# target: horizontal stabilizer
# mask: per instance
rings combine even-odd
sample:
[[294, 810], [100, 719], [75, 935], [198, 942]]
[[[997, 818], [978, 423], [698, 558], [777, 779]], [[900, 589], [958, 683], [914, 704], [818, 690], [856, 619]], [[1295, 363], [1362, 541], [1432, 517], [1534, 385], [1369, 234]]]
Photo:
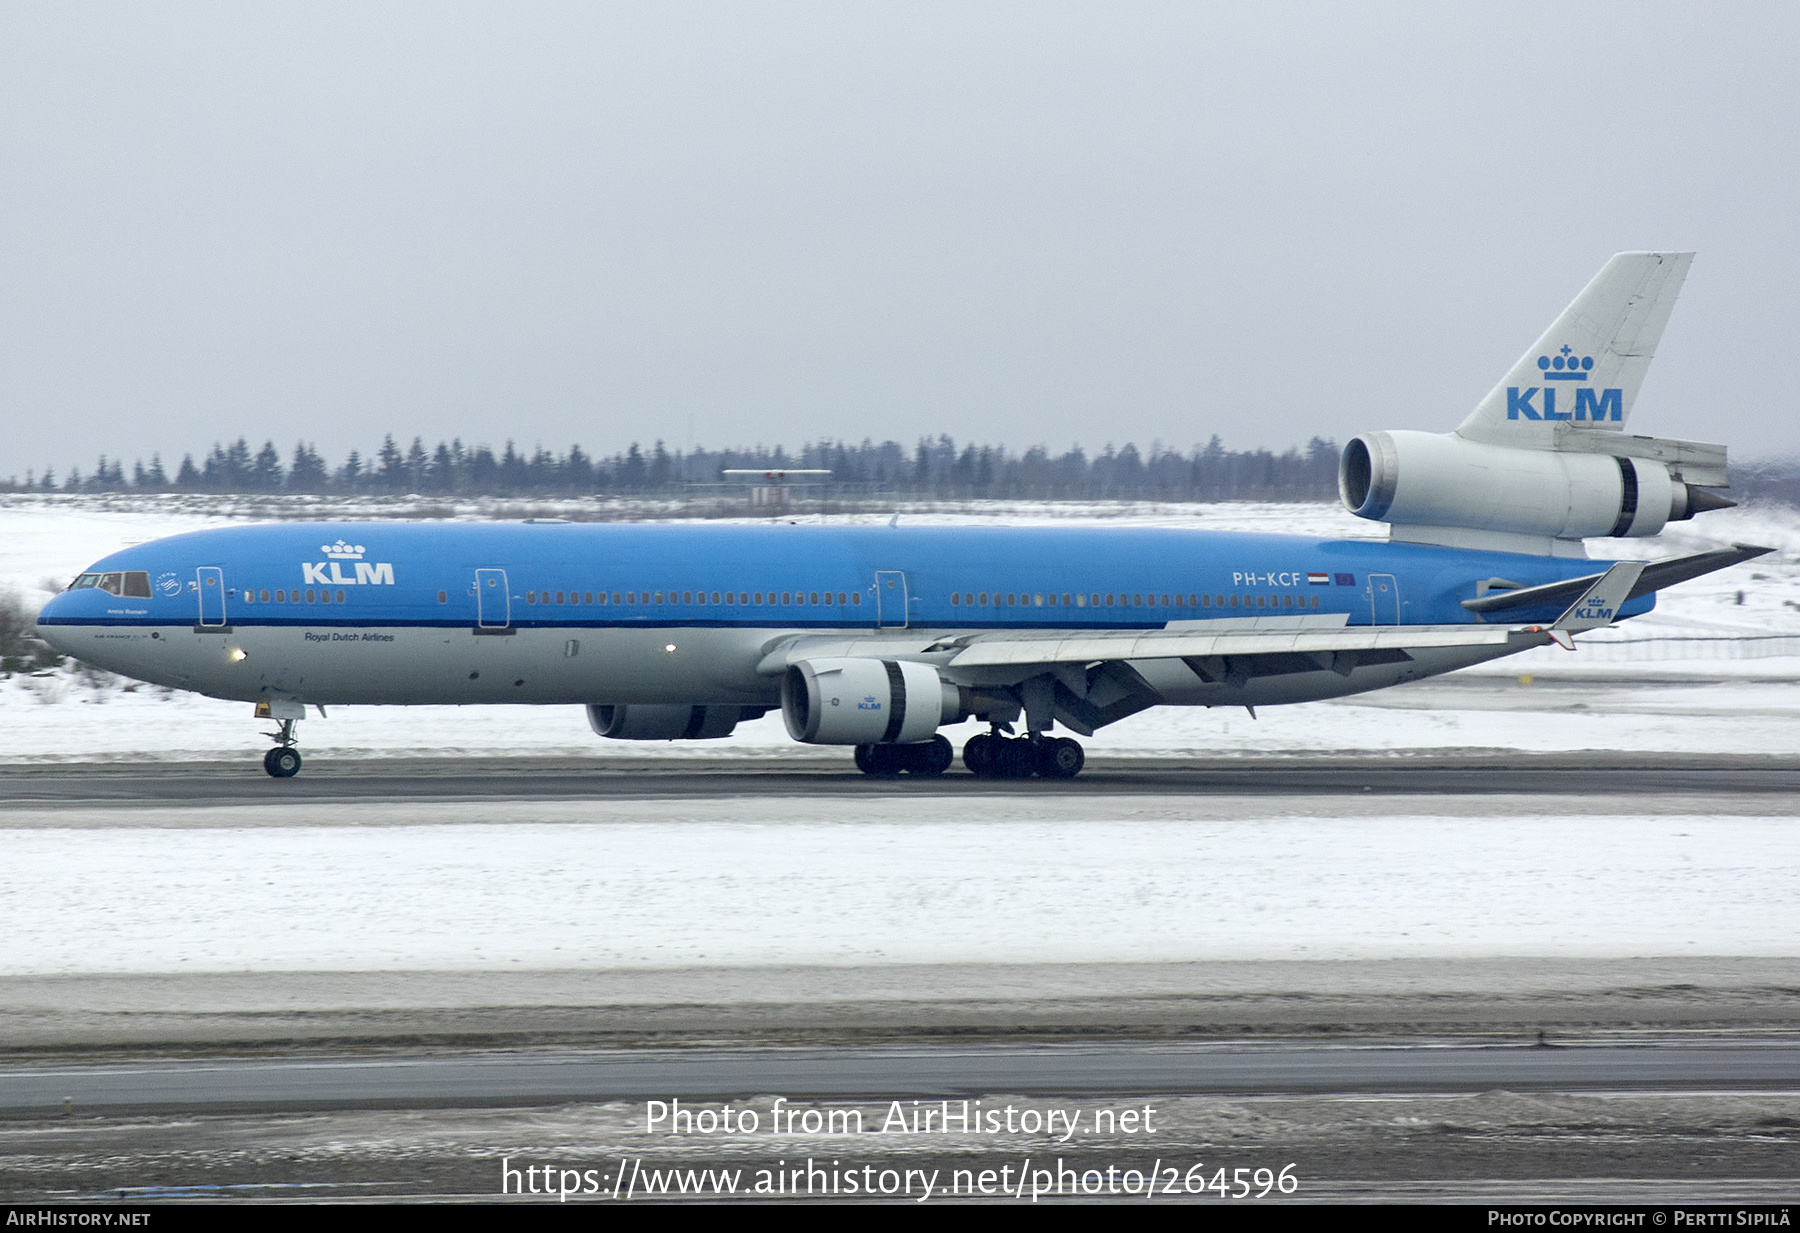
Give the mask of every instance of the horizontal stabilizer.
[[[1773, 552], [1773, 548], [1735, 544], [1730, 548], [1647, 564], [1624, 599], [1628, 600]], [[1462, 607], [1481, 614], [1560, 602], [1570, 603], [1591, 589], [1607, 575], [1601, 572], [1544, 585], [1513, 590], [1492, 590], [1479, 597], [1462, 601]]]

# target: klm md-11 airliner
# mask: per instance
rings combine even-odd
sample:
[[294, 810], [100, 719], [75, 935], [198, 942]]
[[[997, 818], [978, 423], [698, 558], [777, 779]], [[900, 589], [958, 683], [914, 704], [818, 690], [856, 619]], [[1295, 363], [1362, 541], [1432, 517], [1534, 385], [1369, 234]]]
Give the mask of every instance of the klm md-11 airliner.
[[1653, 537], [1669, 522], [1730, 505], [1725, 446], [1627, 435], [1624, 426], [1693, 254], [1636, 252], [1617, 254], [1454, 432], [1374, 431], [1352, 438], [1340, 458], [1340, 494], [1351, 512], [1391, 526], [1387, 542], [1173, 530], [511, 524], [300, 524], [206, 530], [133, 547], [98, 561], [39, 614], [39, 633], [61, 652], [139, 680], [245, 702], [278, 725], [263, 767], [278, 779], [301, 769], [295, 721], [330, 704], [581, 704], [596, 734], [620, 740], [713, 740], [778, 707], [795, 741], [854, 747], [856, 765], [871, 775], [941, 775], [956, 756], [940, 727], [974, 718], [990, 726], [963, 744], [963, 765], [980, 777], [1076, 776], [1085, 762], [1079, 736], [1153, 706], [1264, 706], [1344, 696], [1416, 680], [1554, 642], [1651, 610], [1658, 589], [1768, 552], [1750, 545], [1658, 562], [1588, 560], [1584, 537]]

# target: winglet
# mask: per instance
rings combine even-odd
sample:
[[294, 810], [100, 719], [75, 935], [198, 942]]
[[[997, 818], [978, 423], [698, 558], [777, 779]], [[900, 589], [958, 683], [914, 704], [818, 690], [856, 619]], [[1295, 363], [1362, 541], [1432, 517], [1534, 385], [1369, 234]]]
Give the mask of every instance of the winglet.
[[1578, 632], [1612, 625], [1619, 609], [1626, 601], [1646, 566], [1645, 562], [1622, 561], [1613, 565], [1578, 598], [1552, 625], [1549, 631], [1554, 640], [1572, 650], [1572, 638], [1557, 637], [1558, 632], [1566, 636]]

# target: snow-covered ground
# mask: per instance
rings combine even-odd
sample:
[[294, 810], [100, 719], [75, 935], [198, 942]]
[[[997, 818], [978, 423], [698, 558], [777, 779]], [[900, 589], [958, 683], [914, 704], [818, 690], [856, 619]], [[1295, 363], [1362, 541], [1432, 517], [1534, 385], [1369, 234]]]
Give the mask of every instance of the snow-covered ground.
[[983, 802], [979, 817], [916, 816], [916, 798], [642, 802], [443, 802], [416, 809], [390, 803], [335, 805], [328, 825], [309, 804], [265, 804], [248, 826], [244, 808], [136, 808], [129, 813], [18, 810], [0, 837], [0, 973], [597, 969], [753, 964], [1054, 963], [1229, 960], [1790, 955], [1800, 934], [1800, 829], [1741, 801], [1711, 817], [1678, 811], [1626, 817], [1576, 801], [1354, 800], [1346, 811], [1266, 798], [1111, 797]]
[[[1475, 748], [1538, 751], [1593, 749], [1752, 753], [1791, 753], [1800, 737], [1800, 510], [1774, 505], [1720, 511], [1674, 527], [1655, 541], [1594, 541], [1593, 556], [1673, 556], [1740, 541], [1779, 549], [1755, 562], [1669, 589], [1653, 614], [1586, 637], [1575, 654], [1548, 647], [1442, 679], [1347, 700], [1260, 710], [1255, 721], [1241, 711], [1156, 709], [1105, 729], [1088, 744], [1095, 753], [1234, 753]], [[594, 502], [429, 504], [419, 501], [305, 498], [278, 501], [183, 497], [0, 495], [0, 586], [36, 604], [90, 562], [127, 544], [234, 521], [282, 516], [321, 519], [427, 515], [462, 520], [527, 514], [659, 516], [666, 506]], [[246, 706], [64, 672], [0, 679], [0, 761], [247, 757], [263, 746]], [[329, 721], [308, 720], [301, 734], [309, 756], [337, 758], [405, 753], [499, 752], [592, 756], [759, 756], [793, 748], [777, 715], [745, 725], [725, 741], [697, 743], [608, 742], [594, 738], [576, 707], [334, 708]], [[1384, 530], [1331, 505], [1114, 506], [986, 503], [946, 509], [902, 507], [907, 519], [949, 525], [1053, 520], [1064, 525], [1105, 522], [1379, 538]], [[832, 521], [886, 519], [870, 515], [834, 515]]]

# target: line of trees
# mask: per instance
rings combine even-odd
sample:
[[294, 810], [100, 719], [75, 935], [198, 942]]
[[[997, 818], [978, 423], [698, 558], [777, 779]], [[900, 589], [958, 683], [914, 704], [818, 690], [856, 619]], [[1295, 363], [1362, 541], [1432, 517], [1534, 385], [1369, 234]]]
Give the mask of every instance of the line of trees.
[[333, 468], [310, 443], [299, 442], [286, 460], [271, 440], [253, 452], [245, 437], [215, 447], [198, 462], [188, 454], [170, 476], [159, 455], [126, 469], [104, 455], [86, 475], [74, 468], [60, 478], [51, 470], [0, 483], [0, 491], [89, 492], [180, 492], [234, 494], [325, 494], [479, 496], [685, 495], [699, 486], [725, 484], [724, 470], [828, 469], [830, 489], [843, 495], [886, 495], [921, 498], [1236, 500], [1325, 500], [1335, 496], [1338, 449], [1334, 442], [1318, 438], [1279, 454], [1266, 450], [1226, 451], [1218, 437], [1184, 454], [1155, 444], [1145, 453], [1130, 444], [1090, 456], [1077, 446], [1057, 456], [1041, 445], [1018, 453], [998, 445], [959, 445], [948, 435], [922, 440], [911, 450], [895, 442], [818, 442], [790, 453], [783, 448], [669, 451], [660, 440], [647, 452], [636, 443], [609, 458], [592, 457], [575, 444], [562, 454], [539, 447], [527, 455], [508, 441], [502, 451], [454, 440], [428, 449], [420, 437], [403, 450], [390, 433], [370, 459], [355, 451]]

